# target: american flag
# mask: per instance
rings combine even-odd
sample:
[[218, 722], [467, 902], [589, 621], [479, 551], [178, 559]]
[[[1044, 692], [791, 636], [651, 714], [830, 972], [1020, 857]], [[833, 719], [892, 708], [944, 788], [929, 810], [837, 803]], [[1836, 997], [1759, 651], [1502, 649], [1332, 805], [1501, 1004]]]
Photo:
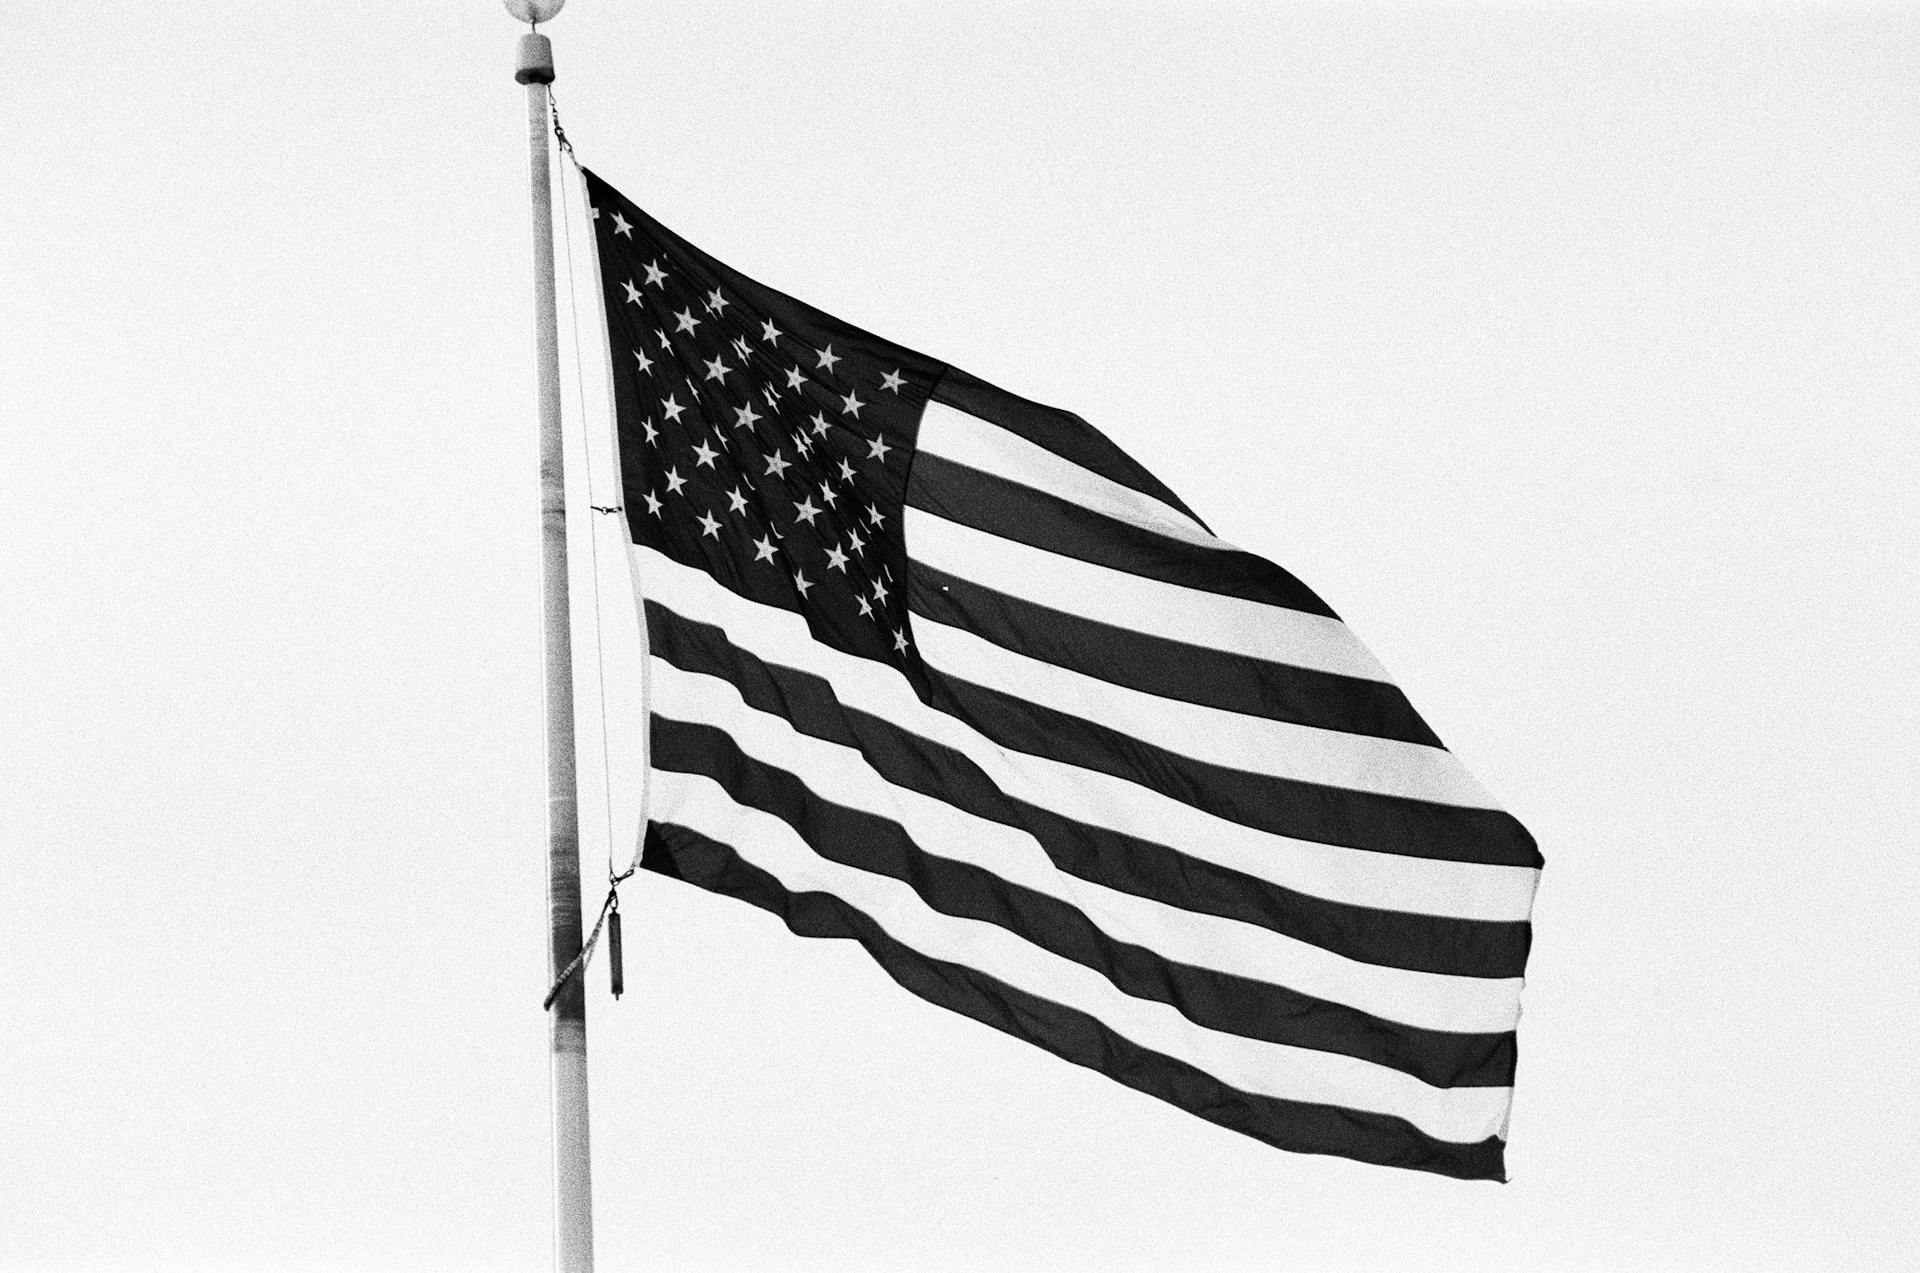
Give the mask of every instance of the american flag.
[[1461, 767], [1329, 606], [1281, 568], [1222, 542], [1163, 484], [1077, 416], [1027, 401], [765, 287], [693, 247], [587, 172], [608, 330], [626, 517], [649, 645], [650, 767], [644, 867], [764, 907], [801, 935], [855, 939], [904, 988], [1206, 1118], [1279, 1147], [1473, 1178], [1502, 1178], [1519, 1001], [1540, 858], [1530, 835]]

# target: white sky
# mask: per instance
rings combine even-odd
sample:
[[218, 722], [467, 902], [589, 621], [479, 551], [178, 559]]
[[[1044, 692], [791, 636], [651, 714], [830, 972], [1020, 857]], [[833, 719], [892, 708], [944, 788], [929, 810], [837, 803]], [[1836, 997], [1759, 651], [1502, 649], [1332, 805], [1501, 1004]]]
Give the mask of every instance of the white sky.
[[[1919, 1259], [1917, 850], [1920, 410], [1920, 19], [1911, 7], [809, 5], [576, 0], [554, 25], [564, 119], [583, 159], [694, 242], [776, 287], [1105, 428], [1228, 538], [1281, 561], [1337, 607], [1546, 852], [1505, 1188], [1275, 1152], [911, 998], [847, 944], [801, 941], [760, 911], [650, 877], [627, 889], [629, 997], [613, 1005], [596, 964], [590, 1005], [598, 1244], [605, 1269], [1897, 1269]], [[0, 769], [7, 871], [0, 889], [0, 1268], [509, 1268], [540, 1267], [549, 1251], [537, 564], [523, 93], [510, 79], [515, 28], [495, 2], [199, 5], [39, 0], [10, 15], [0, 172]], [[597, 699], [586, 698], [581, 766], [599, 806]], [[614, 767], [636, 723], [616, 682]], [[590, 879], [607, 833], [586, 819]]]

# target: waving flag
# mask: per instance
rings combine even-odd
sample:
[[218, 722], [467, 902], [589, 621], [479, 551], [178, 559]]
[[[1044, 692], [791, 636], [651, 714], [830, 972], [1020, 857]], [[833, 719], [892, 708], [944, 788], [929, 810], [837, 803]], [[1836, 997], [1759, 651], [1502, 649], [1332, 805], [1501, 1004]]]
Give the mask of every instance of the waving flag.
[[741, 275], [678, 238], [589, 172], [609, 336], [625, 505], [650, 646], [652, 776], [643, 866], [769, 910], [800, 935], [855, 939], [904, 988], [1210, 1120], [1280, 1147], [1475, 1178], [1502, 1178], [1519, 1000], [1539, 858], [1532, 839], [1455, 760], [1330, 607], [1278, 566], [1218, 540], [1174, 494], [1088, 424], [855, 328]]

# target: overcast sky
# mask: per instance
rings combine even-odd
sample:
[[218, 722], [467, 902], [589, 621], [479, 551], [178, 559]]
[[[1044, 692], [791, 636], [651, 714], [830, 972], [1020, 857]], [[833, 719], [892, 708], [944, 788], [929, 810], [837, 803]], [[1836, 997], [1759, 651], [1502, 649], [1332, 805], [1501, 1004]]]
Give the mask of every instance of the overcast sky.
[[[563, 119], [583, 161], [710, 253], [829, 312], [1099, 424], [1230, 540], [1283, 563], [1335, 606], [1545, 853], [1505, 1187], [1276, 1152], [912, 998], [848, 944], [801, 940], [763, 912], [654, 877], [626, 888], [629, 995], [615, 1005], [596, 965], [589, 1008], [598, 1249], [605, 1269], [1902, 1269], [1917, 1255], [1920, 648], [1920, 15], [1910, 6], [812, 4], [575, 0], [553, 25]], [[524, 1269], [545, 1263], [549, 1239], [539, 609], [524, 92], [510, 80], [516, 29], [496, 2], [195, 4], [38, 0], [10, 15], [0, 172], [0, 835], [0, 1268]], [[605, 594], [609, 797], [604, 797], [589, 574], [577, 574], [586, 876], [633, 850], [631, 600]]]

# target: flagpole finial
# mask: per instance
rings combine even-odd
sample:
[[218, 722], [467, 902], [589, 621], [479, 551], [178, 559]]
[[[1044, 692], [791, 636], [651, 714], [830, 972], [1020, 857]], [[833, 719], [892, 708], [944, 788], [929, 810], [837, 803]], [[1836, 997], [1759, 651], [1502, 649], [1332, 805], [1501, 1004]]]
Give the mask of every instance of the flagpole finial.
[[515, 19], [533, 25], [549, 21], [564, 7], [565, 0], [504, 0], [505, 7]]

